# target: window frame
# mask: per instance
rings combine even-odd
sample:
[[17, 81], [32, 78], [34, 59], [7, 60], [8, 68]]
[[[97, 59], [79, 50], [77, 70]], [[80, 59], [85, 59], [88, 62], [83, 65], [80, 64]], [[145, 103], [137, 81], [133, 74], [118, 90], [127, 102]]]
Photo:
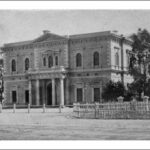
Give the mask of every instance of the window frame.
[[[11, 93], [11, 99], [13, 104], [15, 104], [19, 101], [18, 100], [17, 90], [12, 90]], [[17, 93], [16, 94], [16, 101], [14, 103], [13, 98], [13, 92]]]
[[[59, 61], [58, 56], [55, 56], [55, 66], [59, 66]], [[56, 58], [57, 58], [57, 59], [56, 60]]]
[[[12, 59], [11, 62], [11, 72], [13, 73], [17, 71], [17, 66], [16, 59]], [[13, 66], [13, 60], [15, 63], [15, 67], [14, 67]], [[15, 71], [14, 69], [12, 68], [15, 68]]]
[[[83, 88], [81, 87], [77, 87], [76, 90], [76, 102], [78, 103], [82, 103], [83, 101], [83, 96], [84, 92], [83, 94]], [[82, 95], [81, 100], [82, 101], [78, 101], [78, 93], [79, 95], [78, 90], [81, 90]]]
[[[30, 60], [27, 56], [24, 61], [24, 70], [27, 71], [29, 70], [30, 66]], [[26, 70], [26, 62], [28, 59], [28, 68]]]
[[[82, 67], [82, 55], [79, 51], [77, 54], [76, 52], [76, 57], [75, 62], [76, 60], [75, 64], [76, 62], [76, 67], [78, 68]], [[77, 61], [80, 60], [80, 63]]]
[[[54, 66], [53, 56], [51, 55], [49, 56], [48, 57], [48, 67], [51, 68]], [[52, 64], [50, 67], [50, 59], [51, 57]]]
[[42, 60], [43, 64], [44, 67], [48, 66], [47, 65], [46, 57], [44, 56]]
[[119, 67], [120, 63], [119, 62], [120, 58], [119, 60], [119, 53], [118, 50], [115, 54], [115, 66]]
[[[93, 66], [96, 67], [100, 66], [100, 53], [97, 51], [96, 50], [93, 54]], [[97, 61], [95, 60], [95, 56], [99, 58], [96, 58], [99, 60]], [[98, 64], [95, 64], [95, 62], [98, 62]], [[97, 54], [99, 55], [94, 55]]]
[[[93, 102], [100, 102], [101, 100], [101, 88], [99, 87], [93, 87]], [[95, 101], [95, 89], [98, 89], [99, 91], [99, 101]]]

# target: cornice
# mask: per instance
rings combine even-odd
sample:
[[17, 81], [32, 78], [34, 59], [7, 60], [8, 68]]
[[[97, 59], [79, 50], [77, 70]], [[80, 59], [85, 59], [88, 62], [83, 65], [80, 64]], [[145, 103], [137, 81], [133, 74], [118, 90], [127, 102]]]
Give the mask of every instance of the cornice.
[[55, 46], [65, 44], [69, 43], [68, 42], [68, 40], [66, 39], [58, 39], [60, 40], [46, 41], [39, 42], [28, 44], [27, 44], [16, 46], [5, 47], [5, 46], [1, 48], [3, 51], [7, 51], [20, 50], [28, 50], [26, 49], [30, 50], [28, 49], [41, 48]]

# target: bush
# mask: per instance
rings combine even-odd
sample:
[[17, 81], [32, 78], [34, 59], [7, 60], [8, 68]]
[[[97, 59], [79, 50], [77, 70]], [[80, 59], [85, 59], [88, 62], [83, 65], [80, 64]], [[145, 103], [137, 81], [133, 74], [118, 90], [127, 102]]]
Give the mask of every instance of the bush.
[[104, 88], [103, 91], [102, 98], [103, 96], [104, 101], [117, 101], [117, 97], [122, 96], [124, 97], [126, 92], [124, 85], [120, 81], [118, 82], [109, 81]]

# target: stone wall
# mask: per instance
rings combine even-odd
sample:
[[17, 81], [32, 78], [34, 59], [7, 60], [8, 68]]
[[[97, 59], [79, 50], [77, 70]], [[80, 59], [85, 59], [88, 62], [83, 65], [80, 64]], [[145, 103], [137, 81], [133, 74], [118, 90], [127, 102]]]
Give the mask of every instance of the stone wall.
[[5, 89], [4, 92], [5, 99], [4, 97], [5, 103], [5, 104], [10, 105], [8, 104], [13, 104], [12, 101], [12, 92], [13, 90], [17, 91], [17, 104], [20, 105], [25, 104], [25, 90], [28, 90], [28, 81], [26, 80], [22, 81], [24, 80], [19, 81], [21, 80], [16, 81], [18, 80], [13, 80], [15, 81], [5, 81], [4, 84]]
[[[26, 58], [29, 58], [30, 64], [30, 66], [33, 70], [34, 66], [34, 55], [33, 51], [34, 53], [33, 49], [29, 49], [23, 50], [24, 49], [17, 50], [13, 49], [15, 50], [6, 50], [4, 56], [4, 65], [5, 75], [20, 74], [24, 74], [25, 72], [25, 64], [24, 62]], [[17, 64], [16, 71], [17, 72], [12, 73], [11, 68], [11, 62], [14, 58], [15, 59]]]
[[[70, 44], [69, 55], [70, 62], [69, 62], [71, 71], [72, 70], [87, 69], [92, 69], [94, 68], [93, 63], [93, 56], [94, 52], [99, 52], [100, 60], [100, 64], [98, 68], [108, 68], [109, 63], [108, 61], [108, 57], [107, 57], [109, 49], [109, 42], [107, 38], [101, 38], [100, 40], [96, 40], [93, 36], [93, 39], [89, 40], [90, 39], [85, 39], [81, 42], [80, 40], [76, 42], [76, 40], [71, 40]], [[77, 53], [81, 53], [82, 57], [82, 67], [77, 68], [76, 65], [76, 55]]]

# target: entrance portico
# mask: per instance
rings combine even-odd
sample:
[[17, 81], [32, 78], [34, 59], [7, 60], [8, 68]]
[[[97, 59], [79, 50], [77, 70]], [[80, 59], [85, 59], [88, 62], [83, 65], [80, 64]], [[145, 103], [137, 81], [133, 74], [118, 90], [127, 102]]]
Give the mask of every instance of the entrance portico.
[[[30, 75], [29, 82], [29, 101], [31, 105], [40, 105], [44, 104], [53, 106], [58, 105], [64, 105], [65, 103], [65, 95], [64, 91], [65, 86], [64, 84], [65, 76], [60, 73], [54, 74], [43, 74], [43, 72], [41, 76], [41, 74], [35, 75]], [[35, 85], [35, 88], [31, 88], [34, 87]]]

